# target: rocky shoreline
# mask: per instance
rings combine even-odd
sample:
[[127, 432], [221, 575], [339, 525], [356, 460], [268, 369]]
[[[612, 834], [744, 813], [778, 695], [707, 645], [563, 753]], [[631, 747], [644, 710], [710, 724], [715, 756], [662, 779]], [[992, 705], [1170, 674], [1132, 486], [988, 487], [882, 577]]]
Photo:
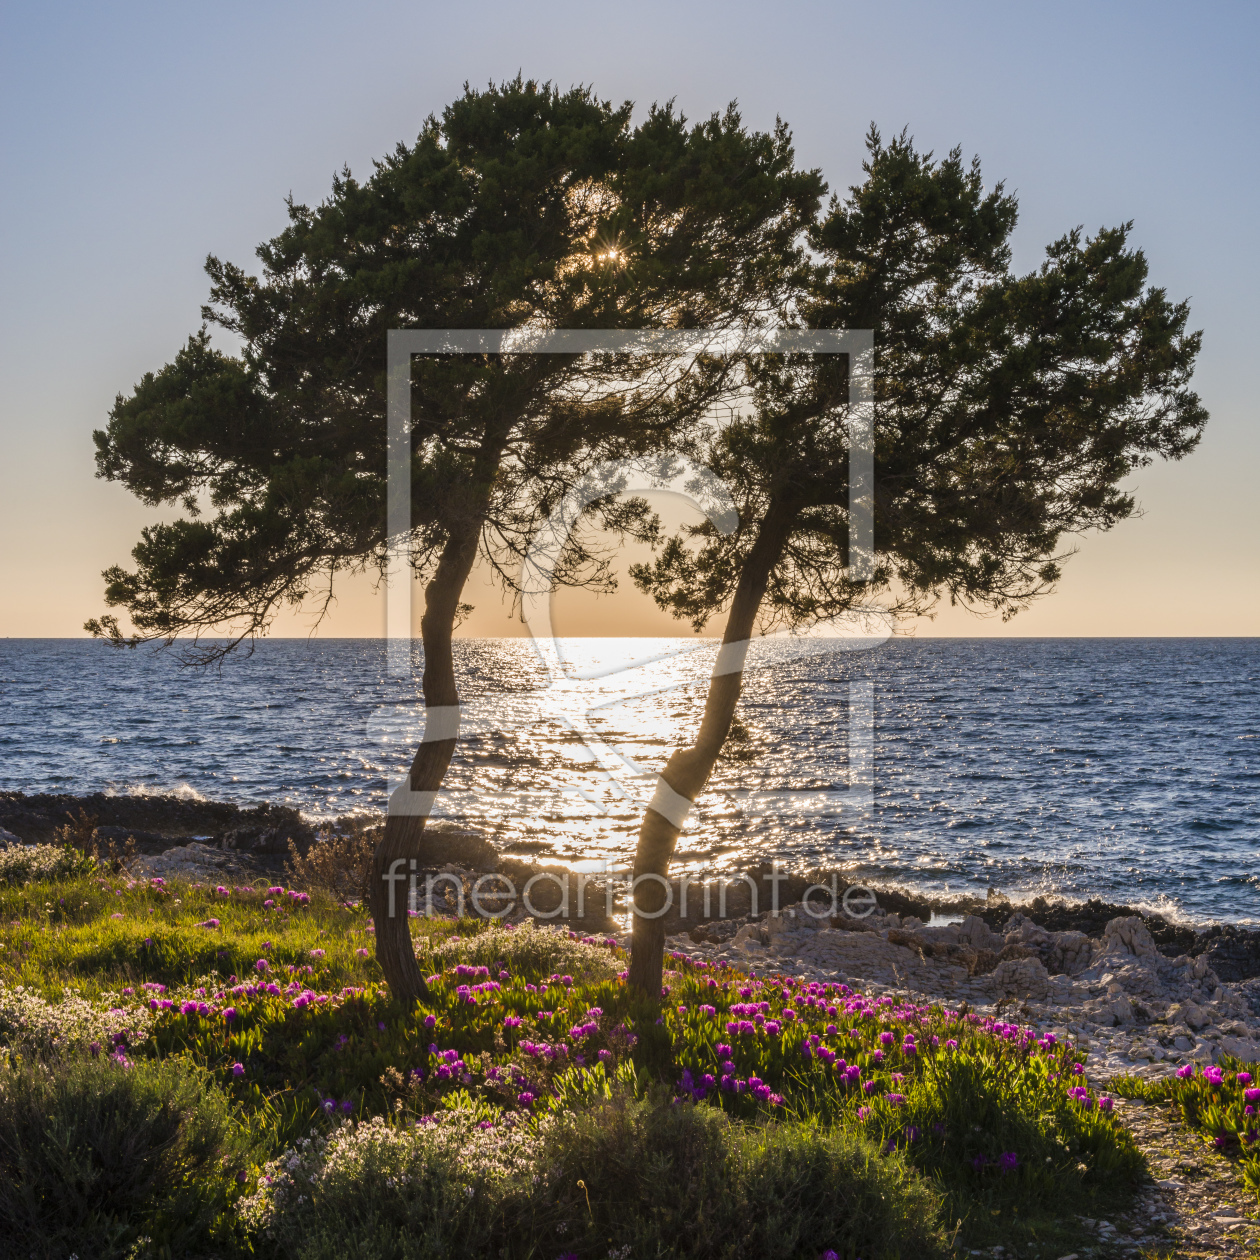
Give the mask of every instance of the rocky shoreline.
[[[726, 960], [747, 968], [842, 981], [873, 990], [1000, 1011], [1069, 1037], [1091, 1053], [1091, 1074], [1164, 1075], [1185, 1062], [1212, 1062], [1224, 1055], [1260, 1062], [1260, 932], [1218, 925], [1198, 929], [1120, 905], [1038, 898], [1018, 906], [1002, 898], [932, 898], [895, 888], [873, 888], [877, 903], [865, 918], [831, 913], [828, 906], [802, 901], [811, 885], [832, 883], [842, 893], [850, 886], [838, 872], [777, 872], [762, 868], [726, 877], [726, 915], [709, 917], [694, 890], [689, 915], [681, 915], [678, 880], [665, 928], [671, 949], [708, 960]], [[68, 825], [81, 841], [120, 848], [131, 839], [133, 873], [248, 882], [282, 873], [291, 843], [303, 852], [322, 838], [313, 825], [287, 806], [246, 807], [168, 796], [55, 795], [0, 792], [0, 843], [50, 843]], [[431, 832], [430, 864], [470, 891], [480, 877], [491, 872], [520, 886], [537, 875], [564, 877], [568, 869], [499, 855], [482, 836], [442, 827]], [[586, 930], [617, 931], [604, 909], [625, 912], [624, 895], [608, 898], [598, 876], [587, 884], [585, 913], [566, 922]], [[558, 881], [546, 877], [533, 893], [539, 917], [552, 921], [561, 897]], [[438, 911], [453, 911], [455, 899], [447, 885]]]
[[1231, 960], [1236, 979], [1227, 981], [1213, 966], [1208, 948], [1196, 954], [1159, 948], [1144, 918], [1131, 913], [1110, 919], [1096, 938], [1074, 929], [1051, 931], [1018, 909], [995, 931], [979, 914], [934, 923], [892, 912], [861, 919], [821, 917], [800, 904], [741, 923], [724, 942], [694, 930], [669, 937], [670, 949], [711, 961], [726, 960], [760, 972], [774, 971], [846, 983], [866, 990], [997, 1011], [1065, 1037], [1090, 1052], [1090, 1075], [1100, 1078], [1123, 1072], [1159, 1077], [1184, 1064], [1214, 1062], [1227, 1054], [1248, 1062], [1260, 1061], [1260, 968]]

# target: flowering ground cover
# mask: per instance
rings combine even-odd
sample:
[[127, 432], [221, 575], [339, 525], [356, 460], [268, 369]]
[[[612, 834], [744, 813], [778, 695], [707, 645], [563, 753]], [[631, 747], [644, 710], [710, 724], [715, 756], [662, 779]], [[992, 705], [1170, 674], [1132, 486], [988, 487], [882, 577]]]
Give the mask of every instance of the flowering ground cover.
[[1198, 1066], [1187, 1062], [1174, 1075], [1157, 1083], [1130, 1076], [1117, 1077], [1113, 1082], [1116, 1094], [1148, 1102], [1171, 1102], [1178, 1110], [1185, 1123], [1217, 1151], [1234, 1160], [1243, 1183], [1249, 1192], [1260, 1198], [1260, 1080], [1240, 1062], [1227, 1057], [1221, 1063]]
[[[4, 1099], [35, 1088], [21, 1073], [87, 1062], [103, 1073], [147, 1072], [147, 1064], [179, 1064], [211, 1109], [225, 1106], [249, 1140], [228, 1142], [206, 1192], [216, 1207], [215, 1254], [503, 1255], [874, 1256], [939, 1254], [991, 1241], [1052, 1250], [1073, 1236], [1060, 1217], [1109, 1202], [1140, 1174], [1139, 1154], [1071, 1046], [974, 1013], [872, 998], [845, 986], [746, 974], [671, 954], [659, 1002], [643, 1003], [625, 985], [626, 956], [615, 941], [477, 921], [415, 920], [412, 930], [434, 994], [427, 1008], [408, 1010], [393, 1002], [372, 956], [371, 923], [362, 909], [286, 888], [229, 888], [81, 876], [0, 889], [0, 1042], [7, 1047], [11, 1089], [0, 1093], [0, 1161], [4, 1161]], [[160, 1204], [136, 1227], [158, 1247], [173, 1226]]]

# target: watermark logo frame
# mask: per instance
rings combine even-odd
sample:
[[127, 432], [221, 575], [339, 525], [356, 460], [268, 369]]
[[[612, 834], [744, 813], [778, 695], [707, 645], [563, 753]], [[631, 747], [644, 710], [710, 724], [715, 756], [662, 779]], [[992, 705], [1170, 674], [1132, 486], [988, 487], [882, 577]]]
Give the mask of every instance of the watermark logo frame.
[[[687, 354], [745, 352], [849, 355], [850, 571], [855, 580], [868, 580], [873, 573], [874, 539], [873, 330], [795, 330], [791, 329], [653, 331], [395, 329], [387, 336], [387, 563], [384, 585], [388, 675], [412, 677], [411, 557], [411, 365], [415, 356], [510, 354]], [[725, 533], [738, 523], [730, 492], [711, 472], [670, 457], [600, 466], [580, 480], [530, 542], [521, 578], [522, 615], [550, 684], [529, 703], [519, 696], [424, 710], [423, 742], [454, 738], [471, 723], [501, 732], [555, 717], [579, 735], [603, 778], [615, 783], [621, 795], [643, 808], [649, 804], [635, 780], [655, 781], [654, 809], [676, 796], [661, 777], [646, 772], [606, 744], [596, 731], [575, 687], [585, 677], [568, 663], [550, 621], [554, 563], [587, 503], [606, 494], [669, 490], [689, 501]], [[869, 808], [873, 793], [874, 711], [872, 683], [849, 683], [849, 781], [847, 791], [813, 790], [858, 809]], [[435, 792], [413, 792], [406, 774], [390, 793], [389, 814], [429, 815], [437, 801]], [[831, 649], [825, 626], [808, 634], [778, 635], [776, 660]], [[889, 638], [890, 624], [873, 608], [865, 610], [867, 633], [842, 644], [851, 651], [873, 647]], [[717, 653], [716, 674], [744, 668], [748, 644], [725, 644]], [[750, 789], [727, 790], [739, 802], [771, 807], [780, 793]], [[397, 714], [377, 714], [369, 724], [369, 739], [398, 731]], [[690, 803], [678, 796], [675, 825], [684, 825]]]

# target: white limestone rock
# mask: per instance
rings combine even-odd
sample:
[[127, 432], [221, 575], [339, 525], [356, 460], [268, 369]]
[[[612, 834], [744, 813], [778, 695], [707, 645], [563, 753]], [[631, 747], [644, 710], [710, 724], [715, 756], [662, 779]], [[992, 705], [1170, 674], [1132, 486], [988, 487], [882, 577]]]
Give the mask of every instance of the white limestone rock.
[[1038, 1000], [1046, 998], [1051, 992], [1050, 977], [1043, 963], [1036, 957], [1011, 958], [1000, 962], [988, 978], [989, 987], [1003, 996], [1028, 997]]
[[980, 916], [971, 915], [966, 917], [961, 925], [958, 925], [958, 940], [976, 950], [987, 949], [997, 953], [1002, 949], [1005, 943], [1003, 938], [992, 931]]
[[160, 854], [139, 856], [129, 868], [129, 874], [143, 878], [161, 877], [166, 878], [178, 877], [192, 881], [214, 880], [243, 874], [251, 878], [253, 873], [241, 864], [238, 855], [194, 841], [182, 846], [171, 848]]
[[1148, 928], [1139, 916], [1126, 916], [1110, 920], [1105, 927], [1101, 951], [1102, 955], [1126, 954], [1138, 957], [1161, 957]]
[[1091, 965], [1095, 944], [1085, 933], [1071, 930], [1051, 934], [1046, 960], [1048, 971], [1052, 974], [1078, 975]]

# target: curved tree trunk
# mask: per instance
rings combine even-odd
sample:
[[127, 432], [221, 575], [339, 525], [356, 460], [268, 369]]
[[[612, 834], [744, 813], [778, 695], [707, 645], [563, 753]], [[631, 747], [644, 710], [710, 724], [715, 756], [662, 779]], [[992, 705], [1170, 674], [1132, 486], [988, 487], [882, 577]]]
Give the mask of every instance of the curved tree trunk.
[[[743, 659], [770, 576], [791, 533], [795, 512], [782, 502], [772, 501], [740, 574], [714, 672], [709, 687], [700, 731], [694, 746], [673, 752], [664, 768], [656, 797], [643, 816], [633, 870], [634, 880], [632, 938], [629, 983], [654, 1000], [660, 993], [665, 935], [663, 914], [669, 865], [684, 818], [677, 813], [693, 802], [708, 782], [733, 720], [741, 689]], [[657, 804], [675, 814], [674, 822], [657, 808]], [[683, 800], [670, 799], [669, 793]]]
[[[422, 837], [428, 813], [396, 814], [391, 804], [383, 839], [376, 847], [371, 874], [369, 899], [375, 926], [376, 955], [393, 996], [407, 1003], [427, 999], [429, 989], [416, 961], [408, 914], [411, 877], [422, 851]], [[432, 580], [428, 583], [421, 631], [424, 654], [423, 688], [426, 710], [458, 706], [459, 700], [452, 654], [452, 636], [462, 591], [476, 558], [481, 519], [447, 542]], [[457, 723], [450, 738], [431, 739], [430, 719], [426, 717], [426, 737], [418, 749], [409, 771], [412, 792], [435, 792], [440, 788], [457, 743]]]

